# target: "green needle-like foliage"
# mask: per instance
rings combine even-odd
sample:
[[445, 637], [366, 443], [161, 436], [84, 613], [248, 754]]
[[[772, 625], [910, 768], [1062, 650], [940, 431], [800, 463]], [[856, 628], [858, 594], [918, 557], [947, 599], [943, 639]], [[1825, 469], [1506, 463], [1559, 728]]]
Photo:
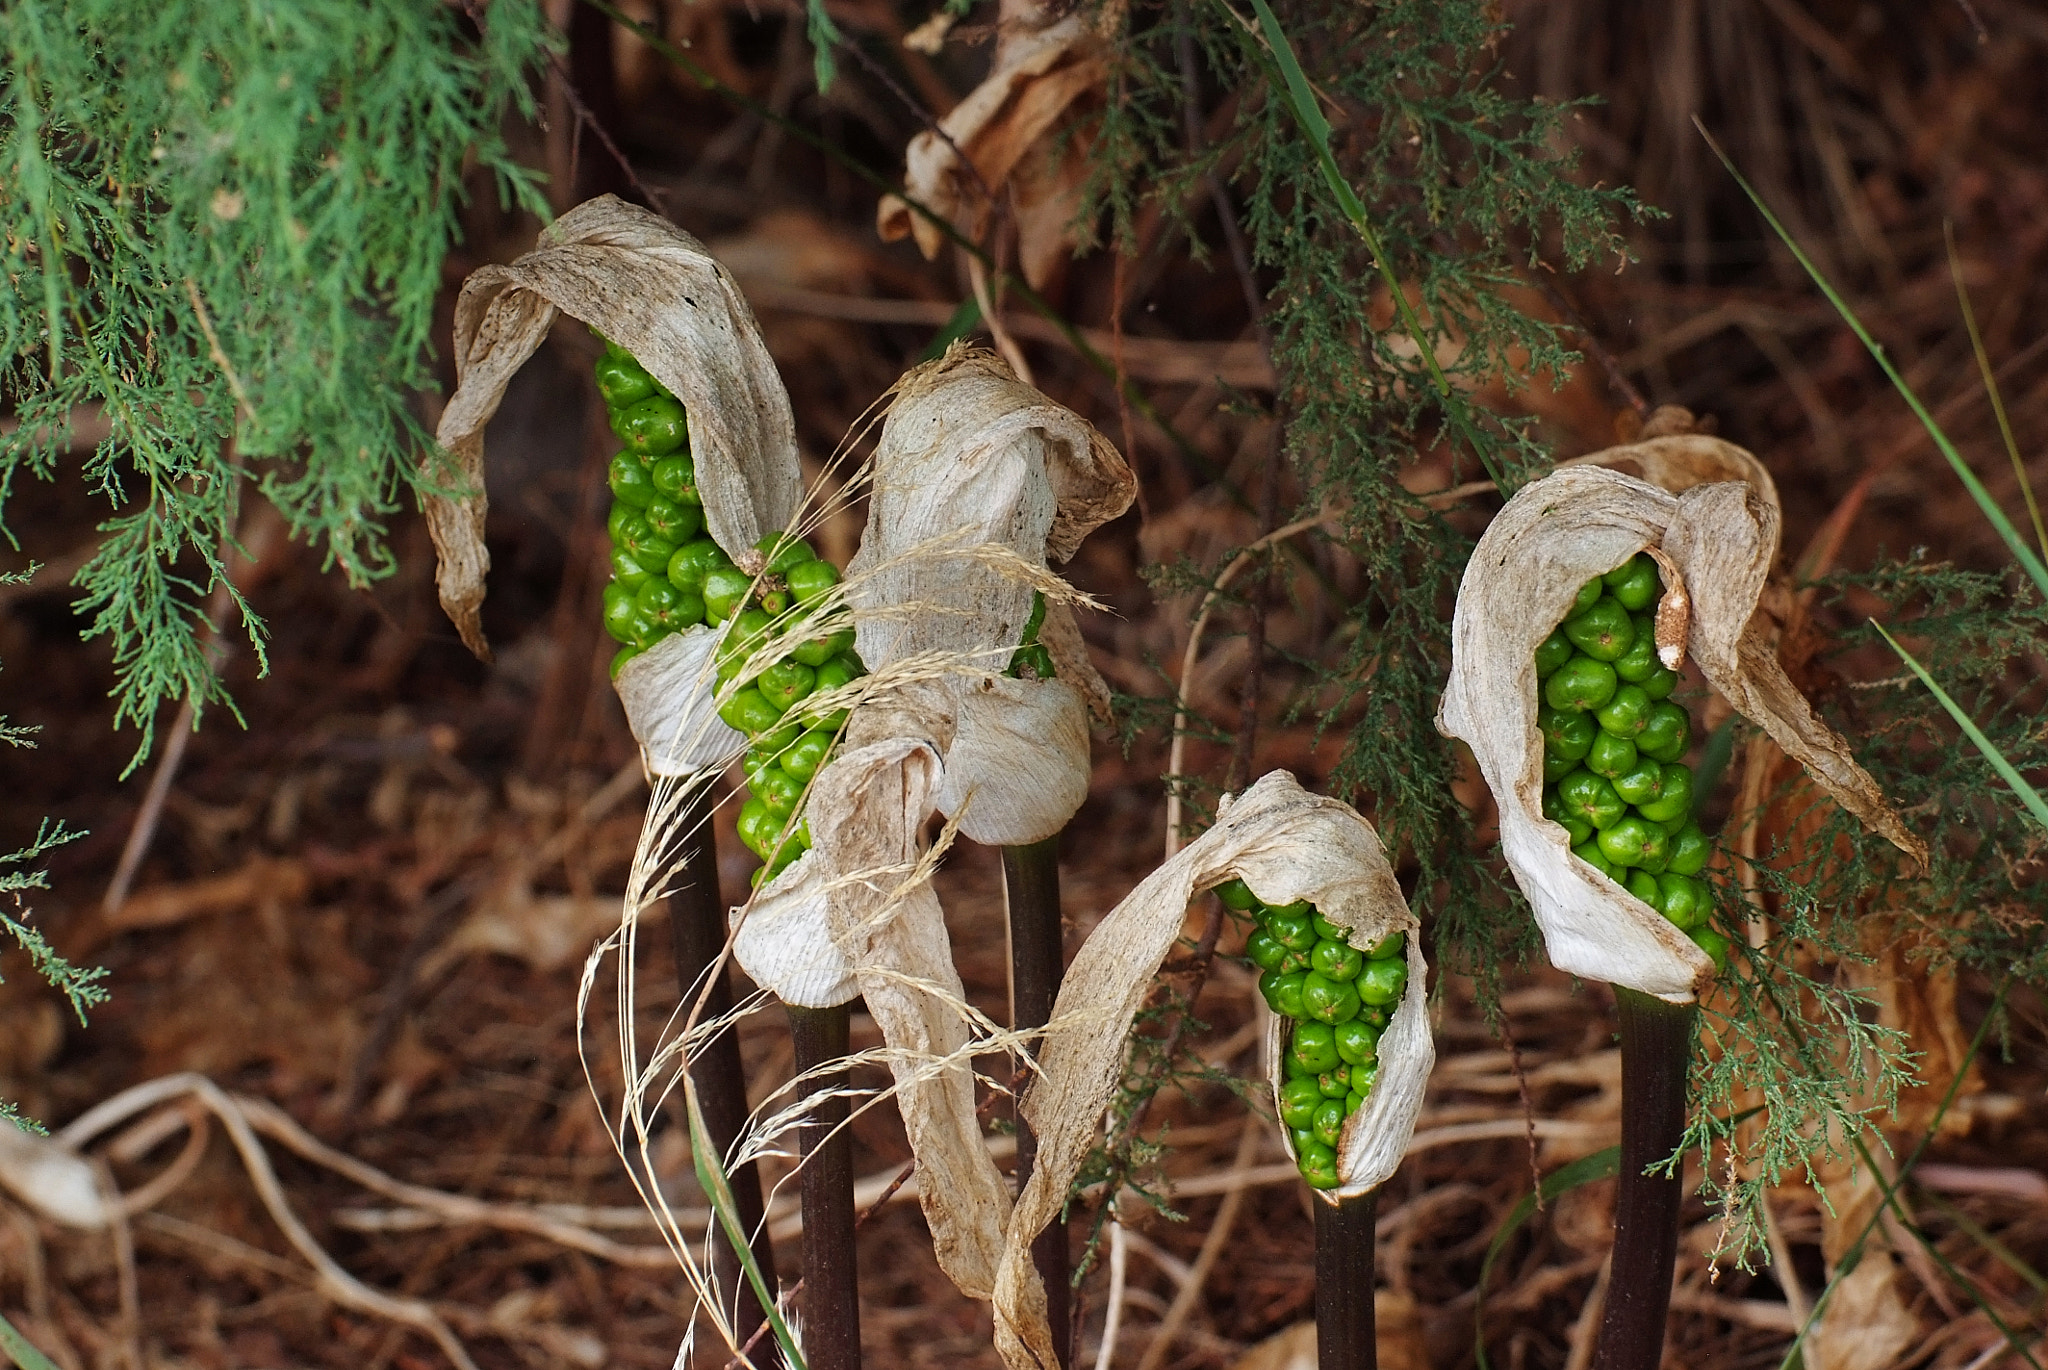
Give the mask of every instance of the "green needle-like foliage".
[[[137, 761], [148, 752], [156, 709], [167, 700], [227, 701], [202, 644], [202, 598], [219, 583], [250, 484], [359, 585], [390, 570], [383, 523], [407, 491], [433, 479], [412, 400], [428, 383], [428, 331], [467, 171], [491, 172], [503, 193], [542, 211], [531, 172], [513, 163], [498, 131], [508, 103], [530, 111], [528, 79], [549, 38], [534, 0], [494, 0], [473, 24], [454, 6], [393, 0], [24, 0], [0, 10], [0, 393], [21, 423], [0, 440], [0, 501], [22, 474], [55, 477], [72, 420], [98, 410], [111, 428], [83, 472], [109, 506], [98, 554], [76, 578], [91, 634], [109, 639], [118, 673], [114, 718], [143, 730]], [[263, 627], [237, 593], [243, 629], [261, 656]]]

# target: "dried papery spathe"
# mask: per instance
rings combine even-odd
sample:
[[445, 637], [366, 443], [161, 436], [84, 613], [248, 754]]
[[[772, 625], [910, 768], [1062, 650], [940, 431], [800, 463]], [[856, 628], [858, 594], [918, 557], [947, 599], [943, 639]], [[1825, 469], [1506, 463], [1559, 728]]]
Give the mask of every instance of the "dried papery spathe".
[[[1473, 551], [1453, 619], [1453, 667], [1437, 719], [1440, 730], [1469, 744], [1499, 805], [1502, 849], [1540, 924], [1552, 964], [1571, 973], [1624, 986], [1676, 1003], [1690, 1003], [1714, 974], [1712, 961], [1668, 920], [1571, 853], [1568, 833], [1541, 815], [1542, 761], [1534, 651], [1569, 609], [1580, 586], [1647, 549], [1663, 569], [1667, 595], [1657, 620], [1657, 644], [1669, 663], [1683, 650], [1734, 708], [1760, 726], [1839, 803], [1916, 860], [1925, 860], [1925, 846], [1907, 829], [1842, 739], [1823, 723], [1780, 668], [1755, 610], [1779, 542], [1779, 514], [1773, 495], [1744, 480], [1691, 484], [1678, 495], [1594, 464], [1563, 470], [1523, 488], [1503, 507]], [[1683, 451], [1653, 451], [1675, 484], [1689, 470]], [[1651, 470], [1638, 453], [1617, 453]]]
[[[513, 375], [542, 342], [560, 313], [580, 320], [625, 349], [677, 397], [687, 411], [692, 457], [709, 535], [735, 560], [749, 554], [763, 534], [785, 530], [800, 504], [801, 476], [790, 402], [750, 309], [730, 275], [696, 239], [650, 212], [606, 195], [579, 205], [542, 232], [536, 248], [509, 265], [488, 265], [470, 274], [456, 303], [454, 346], [458, 383], [438, 426], [437, 439], [449, 457], [435, 477], [470, 493], [424, 501], [439, 560], [440, 601], [473, 652], [489, 657], [479, 615], [489, 563], [483, 537], [486, 503], [483, 434]], [[699, 626], [667, 639], [622, 667], [617, 682], [651, 773], [675, 776], [731, 757], [744, 743], [708, 710], [708, 676], [698, 669], [718, 638], [717, 629]]]
[[1011, 1216], [995, 1303], [997, 1346], [1012, 1370], [1048, 1370], [1055, 1362], [1044, 1291], [1031, 1261], [1030, 1243], [1061, 1209], [1123, 1070], [1126, 1037], [1159, 968], [1179, 938], [1188, 904], [1198, 892], [1238, 876], [1267, 901], [1312, 901], [1321, 917], [1346, 928], [1354, 945], [1367, 945], [1395, 931], [1408, 934], [1410, 977], [1403, 999], [1379, 1046], [1380, 1072], [1366, 1101], [1347, 1124], [1341, 1147], [1343, 1186], [1332, 1195], [1360, 1194], [1384, 1181], [1407, 1149], [1434, 1057], [1424, 1006], [1424, 967], [1416, 947], [1418, 923], [1406, 905], [1373, 828], [1347, 804], [1308, 792], [1288, 773], [1276, 770], [1221, 805], [1215, 824], [1146, 878], [1091, 933], [1066, 975], [1023, 1108], [1039, 1143], [1036, 1167]]
[[821, 1008], [862, 995], [889, 1048], [896, 1095], [921, 1175], [919, 1193], [941, 1266], [965, 1293], [991, 1296], [1009, 1208], [1007, 1188], [988, 1156], [976, 1116], [971, 1058], [976, 1029], [952, 957], [920, 832], [934, 809], [949, 815], [957, 831], [993, 845], [1035, 841], [1059, 832], [1085, 797], [1088, 774], [1087, 700], [1099, 686], [1073, 632], [1047, 637], [1062, 679], [1018, 680], [1003, 675], [1038, 591], [1070, 630], [1065, 586], [1045, 568], [1047, 557], [1068, 558], [1089, 530], [1128, 507], [1135, 486], [1120, 453], [1080, 418], [1019, 382], [992, 355], [959, 346], [901, 382], [872, 461], [868, 526], [841, 588], [853, 613], [859, 654], [868, 667], [838, 755], [812, 780], [806, 805], [815, 846], [735, 913], [735, 954], [755, 981], [789, 1002]]

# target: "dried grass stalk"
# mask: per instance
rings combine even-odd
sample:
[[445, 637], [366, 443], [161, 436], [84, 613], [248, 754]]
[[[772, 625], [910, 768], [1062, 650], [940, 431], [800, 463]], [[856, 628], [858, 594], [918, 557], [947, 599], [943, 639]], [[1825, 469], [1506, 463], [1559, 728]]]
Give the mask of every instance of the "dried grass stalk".
[[[1596, 454], [1599, 463], [1559, 471], [1520, 490], [1497, 515], [1473, 553], [1461, 587], [1453, 627], [1453, 666], [1437, 720], [1440, 730], [1469, 744], [1499, 805], [1502, 848], [1517, 880], [1532, 902], [1552, 963], [1567, 972], [1632, 988], [1674, 1003], [1689, 1003], [1714, 975], [1712, 963], [1686, 936], [1648, 906], [1572, 854], [1567, 832], [1541, 815], [1542, 760], [1534, 650], [1564, 616], [1581, 584], [1647, 550], [1662, 566], [1667, 592], [1656, 621], [1659, 650], [1670, 665], [1686, 652], [1734, 708], [1760, 726], [1840, 804], [1918, 861], [1927, 854], [1838, 736], [1818, 717], [1781, 669], [1756, 608], [1778, 546], [1780, 514], [1766, 475], [1755, 483], [1720, 479], [1733, 472], [1760, 472], [1752, 456], [1715, 439], [1666, 438]], [[1602, 467], [1629, 461], [1681, 490], [1679, 495]]]
[[440, 601], [473, 653], [489, 658], [479, 616], [489, 562], [483, 537], [486, 506], [483, 434], [513, 375], [540, 344], [561, 312], [582, 321], [625, 348], [678, 398], [688, 413], [691, 452], [710, 536], [731, 555], [750, 549], [763, 534], [785, 529], [800, 503], [801, 477], [789, 400], [750, 309], [731, 276], [696, 239], [654, 214], [608, 195], [580, 204], [543, 231], [538, 246], [508, 266], [484, 266], [467, 277], [455, 308], [454, 347], [458, 383], [438, 426], [437, 439], [448, 455], [435, 479], [469, 494], [425, 500], [428, 523], [440, 558]]
[[[1122, 1073], [1127, 1035], [1159, 968], [1179, 937], [1188, 904], [1198, 892], [1237, 876], [1272, 902], [1312, 901], [1321, 916], [1348, 929], [1354, 945], [1366, 946], [1392, 932], [1408, 933], [1410, 981], [1380, 1046], [1380, 1070], [1372, 1093], [1346, 1127], [1341, 1149], [1344, 1183], [1331, 1197], [1361, 1194], [1385, 1181], [1407, 1149], [1435, 1055], [1425, 1012], [1425, 969], [1417, 944], [1417, 921], [1406, 905], [1373, 828], [1347, 804], [1305, 791], [1289, 773], [1276, 770], [1220, 806], [1216, 824], [1147, 877], [1092, 933], [1066, 974], [1040, 1058], [1040, 1075], [1024, 1098], [1023, 1111], [1040, 1142], [1036, 1168], [1012, 1214], [995, 1298], [997, 1347], [1012, 1370], [1038, 1370], [1056, 1365], [1042, 1286], [1031, 1261], [1030, 1242], [1060, 1211]], [[1269, 1027], [1269, 1058], [1278, 1033]]]
[[[1088, 774], [1087, 685], [1004, 677], [1037, 590], [1054, 600], [1076, 597], [1046, 566], [1047, 555], [1068, 558], [1089, 530], [1128, 507], [1135, 484], [1119, 452], [1081, 419], [1020, 383], [991, 355], [961, 346], [903, 380], [877, 446], [867, 529], [843, 586], [869, 676], [861, 682], [841, 753], [814, 778], [806, 805], [815, 845], [736, 914], [735, 953], [754, 980], [788, 1002], [818, 1008], [863, 995], [887, 1042], [898, 1102], [921, 1174], [919, 1194], [942, 1268], [965, 1293], [991, 1296], [1011, 1202], [980, 1135], [971, 1064], [977, 1021], [965, 1000], [919, 835], [934, 809], [948, 814], [958, 831], [993, 845], [1031, 842], [1058, 832], [1085, 798]], [[1059, 670], [1092, 678], [1085, 656], [1059, 660]]]

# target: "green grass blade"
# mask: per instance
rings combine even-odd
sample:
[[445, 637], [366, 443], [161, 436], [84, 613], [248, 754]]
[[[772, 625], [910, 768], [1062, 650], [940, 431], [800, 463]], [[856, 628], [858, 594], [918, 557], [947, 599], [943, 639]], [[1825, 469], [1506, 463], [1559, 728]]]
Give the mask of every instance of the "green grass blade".
[[0, 1350], [6, 1353], [17, 1370], [60, 1370], [55, 1364], [27, 1340], [4, 1316], [0, 1316]]
[[694, 1088], [686, 1084], [685, 1095], [693, 1163], [698, 1180], [769, 1322], [773, 1334], [791, 1370], [804, 1370], [805, 1364], [796, 1337], [783, 1318], [774, 1290], [769, 1288], [754, 1257], [748, 1233], [743, 1230], [737, 1216], [737, 1205], [718, 1149], [712, 1141]]
[[1923, 1190], [1921, 1196], [1968, 1237], [2031, 1286], [2041, 1295], [2048, 1295], [2048, 1277], [2036, 1270], [1996, 1237], [1973, 1220], [1957, 1206], [1931, 1190]]
[[1252, 0], [1263, 38], [1283, 84], [1283, 92], [1318, 161], [1322, 176], [1365, 246], [1399, 316], [1436, 388], [1446, 417], [1504, 494], [1510, 492], [1471, 427], [1463, 404], [1437, 360], [1435, 350], [1381, 246], [1362, 201], [1341, 172], [1330, 146], [1331, 128], [1318, 107], [1315, 96], [1286, 35], [1267, 0]]
[[1620, 1149], [1616, 1146], [1606, 1148], [1570, 1163], [1542, 1178], [1536, 1191], [1524, 1197], [1503, 1221], [1492, 1240], [1483, 1261], [1477, 1284], [1474, 1320], [1475, 1337], [1474, 1350], [1479, 1370], [1492, 1370], [1484, 1343], [1484, 1300], [1491, 1269], [1509, 1240], [1534, 1213], [1539, 1203], [1546, 1203], [1579, 1186], [1600, 1180], [1613, 1178], [1618, 1174]]
[[1955, 246], [1952, 224], [1944, 223], [1944, 230], [1952, 278], [1956, 287], [1959, 306], [1986, 392], [2028, 511], [2036, 541], [2044, 556], [2048, 558], [2048, 529], [2044, 529], [2042, 515], [2012, 429], [1988, 354], [1977, 326]]
[[2018, 772], [1968, 715], [1932, 677], [1925, 668], [1880, 625], [1873, 620], [1871, 624], [1936, 698], [2000, 776], [2018, 796], [2038, 823], [2048, 831], [2048, 802]]
[[1858, 317], [1806, 254], [1697, 118], [1694, 123], [1707, 143], [1774, 232], [1859, 339], [1930, 436], [1972, 498], [2044, 596], [2048, 599], [2048, 565], [2027, 545], [1927, 409]]

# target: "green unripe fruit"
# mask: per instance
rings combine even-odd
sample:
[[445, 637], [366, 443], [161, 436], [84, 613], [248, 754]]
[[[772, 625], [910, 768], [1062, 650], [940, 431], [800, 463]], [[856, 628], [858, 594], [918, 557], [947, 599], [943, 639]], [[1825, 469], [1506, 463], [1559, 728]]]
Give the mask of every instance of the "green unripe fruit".
[[1382, 960], [1402, 956], [1405, 951], [1405, 933], [1397, 931], [1386, 935], [1371, 945], [1364, 953], [1369, 960]]
[[1668, 855], [1667, 837], [1657, 825], [1631, 814], [1602, 831], [1596, 840], [1602, 852], [1614, 865], [1630, 867], [1661, 864]]
[[627, 661], [640, 654], [642, 649], [637, 646], [629, 644], [620, 648], [613, 657], [610, 664], [610, 675], [612, 679], [616, 680], [620, 670]]
[[1288, 1079], [1280, 1091], [1278, 1109], [1281, 1121], [1291, 1129], [1306, 1129], [1312, 1125], [1314, 1115], [1324, 1100], [1312, 1077]]
[[686, 456], [678, 454], [660, 458], [649, 466], [650, 479], [661, 496], [680, 506], [702, 509], [702, 496], [695, 483], [694, 463]]
[[1631, 895], [1655, 909], [1661, 897], [1658, 877], [1642, 870], [1636, 870], [1629, 873], [1626, 882], [1626, 887]]
[[755, 795], [778, 819], [787, 818], [802, 800], [805, 788], [804, 783], [778, 766], [763, 772], [759, 782], [752, 787]]
[[1305, 972], [1269, 973], [1260, 976], [1259, 987], [1269, 1006], [1281, 1016], [1298, 1020], [1303, 1018], [1301, 995]]
[[1314, 1115], [1311, 1127], [1316, 1140], [1326, 1146], [1336, 1147], [1346, 1116], [1343, 1100], [1332, 1099], [1327, 1101], [1318, 1108]]
[[1388, 1006], [1398, 1003], [1406, 986], [1408, 970], [1405, 960], [1389, 958], [1369, 960], [1355, 983], [1357, 995], [1365, 1005]]
[[1286, 948], [1262, 929], [1253, 932], [1247, 939], [1246, 948], [1247, 957], [1262, 970], [1275, 970], [1290, 954]]
[[1325, 1024], [1313, 1022], [1295, 1026], [1288, 1049], [1286, 1067], [1290, 1075], [1318, 1075], [1335, 1069], [1340, 1063], [1333, 1030]]
[[1604, 579], [1609, 593], [1629, 611], [1645, 610], [1655, 603], [1663, 589], [1657, 563], [1650, 557], [1640, 554], [1629, 562], [1609, 573]]
[[1687, 935], [1712, 961], [1718, 974], [1725, 972], [1729, 961], [1729, 941], [1720, 934], [1708, 928], [1689, 929]]
[[607, 353], [595, 366], [596, 383], [605, 404], [610, 410], [621, 410], [656, 394], [656, 382], [650, 374], [634, 360]]
[[784, 770], [801, 780], [809, 781], [823, 765], [835, 740], [830, 733], [807, 729], [781, 757], [781, 764]]
[[710, 538], [698, 538], [681, 543], [665, 567], [667, 578], [678, 587], [702, 594], [707, 575], [712, 569], [729, 564], [721, 549]]
[[778, 820], [771, 814], [762, 800], [757, 797], [749, 797], [743, 803], [736, 821], [737, 833], [744, 844], [759, 857], [766, 857], [771, 849], [768, 845], [773, 838], [778, 826]]
[[1676, 821], [1681, 823], [1690, 817], [1694, 795], [1693, 774], [1690, 767], [1674, 762], [1663, 767], [1661, 791], [1657, 798], [1638, 806], [1642, 816], [1660, 825]]
[[643, 517], [641, 510], [630, 504], [614, 499], [607, 513], [607, 535], [614, 544], [621, 542], [622, 537], [622, 529], [628, 519]]
[[637, 607], [634, 583], [616, 580], [606, 583], [603, 593], [603, 619], [607, 632], [617, 641], [630, 644], [634, 641], [633, 616]]
[[816, 672], [813, 668], [791, 660], [783, 660], [771, 665], [762, 672], [757, 682], [758, 687], [769, 702], [786, 711], [811, 694], [815, 688]]
[[1706, 887], [1700, 882], [1685, 875], [1668, 872], [1657, 877], [1660, 898], [1654, 904], [1667, 919], [1683, 931], [1704, 924], [1712, 908]]
[[1660, 665], [1650, 676], [1639, 682], [1647, 695], [1654, 701], [1663, 701], [1674, 691], [1680, 679], [1678, 673]]
[[1578, 771], [1558, 783], [1558, 797], [1565, 811], [1600, 831], [1618, 824], [1627, 808], [1610, 782], [1588, 771]]
[[1305, 974], [1311, 968], [1308, 954], [1296, 951], [1287, 951], [1281, 963], [1280, 968], [1283, 973], [1291, 973], [1300, 972]]
[[1325, 1100], [1331, 1099], [1342, 1100], [1350, 1091], [1351, 1087], [1348, 1067], [1339, 1066], [1321, 1073], [1315, 1078], [1319, 1089]]
[[1600, 849], [1596, 841], [1585, 841], [1573, 845], [1572, 855], [1585, 862], [1610, 879], [1615, 879], [1618, 868], [1611, 863]]
[[1663, 770], [1662, 764], [1644, 757], [1628, 771], [1611, 779], [1617, 794], [1627, 803], [1637, 806], [1655, 798], [1661, 793]]
[[1625, 653], [1634, 641], [1635, 629], [1627, 611], [1611, 599], [1605, 599], [1564, 622], [1563, 633], [1581, 653], [1598, 661], [1610, 663]]
[[717, 648], [717, 658], [721, 664], [735, 663], [743, 666], [748, 659], [767, 645], [771, 634], [771, 621], [767, 614], [758, 609], [743, 609], [733, 617]]
[[1268, 932], [1291, 951], [1310, 952], [1318, 941], [1311, 916], [1306, 913], [1276, 909], [1270, 911], [1265, 921]]
[[704, 622], [704, 606], [700, 596], [678, 589], [664, 578], [650, 576], [641, 585], [636, 595], [637, 604], [667, 632], [678, 632]]
[[1298, 916], [1313, 919], [1316, 915], [1315, 906], [1309, 901], [1301, 900], [1285, 905], [1270, 906], [1271, 913], [1293, 917]]
[[1667, 701], [1654, 704], [1636, 742], [1639, 752], [1661, 762], [1675, 762], [1680, 760], [1690, 745], [1690, 717], [1683, 707]]
[[1311, 923], [1319, 939], [1344, 943], [1348, 942], [1349, 935], [1348, 930], [1327, 920], [1318, 913], [1311, 912]]
[[1603, 730], [1599, 733], [1590, 749], [1585, 762], [1586, 770], [1610, 780], [1633, 769], [1638, 761], [1638, 749], [1634, 742]]
[[781, 711], [777, 709], [755, 688], [749, 687], [734, 693], [718, 711], [720, 718], [730, 726], [743, 733], [751, 736], [773, 729], [781, 719]]
[[1584, 758], [1593, 745], [1600, 730], [1593, 716], [1582, 712], [1546, 708], [1539, 711], [1538, 723], [1543, 736], [1546, 751], [1575, 762]]
[[1607, 704], [1600, 707], [1593, 715], [1601, 730], [1613, 735], [1634, 740], [1642, 731], [1654, 710], [1654, 704], [1639, 685], [1625, 684], [1620, 686]]
[[757, 789], [766, 773], [781, 769], [776, 756], [757, 745], [746, 750], [742, 757], [742, 770], [749, 790]]
[[1233, 878], [1214, 888], [1213, 892], [1226, 907], [1236, 911], [1245, 912], [1260, 907], [1260, 901], [1241, 878]]
[[808, 604], [826, 595], [841, 579], [841, 573], [829, 562], [812, 558], [792, 565], [784, 575], [790, 592], [798, 604]]
[[1342, 941], [1319, 939], [1310, 953], [1311, 968], [1327, 979], [1334, 981], [1348, 981], [1355, 978], [1363, 966], [1365, 958], [1361, 953]]
[[1333, 1025], [1356, 1017], [1362, 1005], [1360, 990], [1351, 982], [1331, 979], [1311, 969], [1303, 982], [1301, 994], [1303, 1016]]
[[702, 511], [694, 507], [677, 504], [658, 496], [646, 507], [645, 516], [649, 524], [657, 534], [678, 546], [697, 537], [703, 529]]
[[1543, 755], [1542, 766], [1542, 777], [1547, 788], [1579, 768], [1580, 763], [1557, 755], [1546, 749]]
[[732, 614], [751, 592], [754, 578], [736, 567], [722, 566], [711, 570], [706, 574], [703, 584], [703, 595], [711, 621], [722, 622]]
[[636, 595], [636, 602], [629, 619], [629, 626], [634, 635], [632, 644], [643, 649], [647, 648], [667, 633], [652, 617], [639, 607]]
[[1370, 1023], [1361, 1018], [1355, 1018], [1335, 1026], [1334, 1038], [1338, 1056], [1343, 1063], [1354, 1067], [1376, 1061], [1380, 1031]]
[[1712, 851], [1712, 845], [1697, 824], [1690, 822], [1672, 836], [1668, 868], [1672, 873], [1688, 876], [1696, 876], [1705, 868]]
[[1576, 653], [1570, 641], [1561, 631], [1554, 630], [1537, 648], [1535, 654], [1535, 664], [1539, 678], [1547, 677], [1565, 664]]
[[1315, 1190], [1337, 1188], [1341, 1183], [1336, 1154], [1333, 1148], [1318, 1141], [1312, 1141], [1297, 1149], [1298, 1166], [1306, 1183]]
[[1619, 682], [1612, 665], [1586, 656], [1576, 656], [1544, 682], [1543, 698], [1552, 708], [1584, 712], [1599, 708], [1614, 696]]
[[1595, 577], [1581, 586], [1570, 609], [1566, 614], [1567, 619], [1589, 610], [1600, 600], [1605, 590], [1604, 584], [1600, 578]]
[[1620, 679], [1626, 683], [1642, 683], [1661, 668], [1654, 637], [1654, 623], [1648, 615], [1634, 614], [1631, 618], [1636, 630], [1635, 638], [1628, 650], [1612, 663]]
[[1344, 1103], [1346, 1118], [1355, 1114], [1364, 1101], [1364, 1095], [1355, 1088], [1346, 1097]]
[[791, 658], [815, 669], [824, 665], [833, 658], [850, 650], [855, 644], [855, 632], [849, 626], [824, 637], [811, 639], [799, 644], [791, 650]]
[[644, 518], [629, 520], [623, 530], [619, 545], [630, 554], [635, 561], [651, 575], [665, 577], [666, 566], [676, 549], [675, 543], [656, 532], [650, 522]]
[[671, 397], [655, 395], [634, 404], [619, 412], [612, 420], [613, 430], [633, 455], [645, 460], [666, 455], [684, 446], [687, 441], [687, 423], [683, 406]]
[[620, 452], [611, 459], [608, 470], [608, 484], [616, 500], [642, 510], [657, 494], [645, 465], [632, 452]]
[[817, 560], [815, 551], [800, 537], [771, 532], [756, 543], [756, 549], [767, 557], [766, 574], [785, 576], [797, 565]]

